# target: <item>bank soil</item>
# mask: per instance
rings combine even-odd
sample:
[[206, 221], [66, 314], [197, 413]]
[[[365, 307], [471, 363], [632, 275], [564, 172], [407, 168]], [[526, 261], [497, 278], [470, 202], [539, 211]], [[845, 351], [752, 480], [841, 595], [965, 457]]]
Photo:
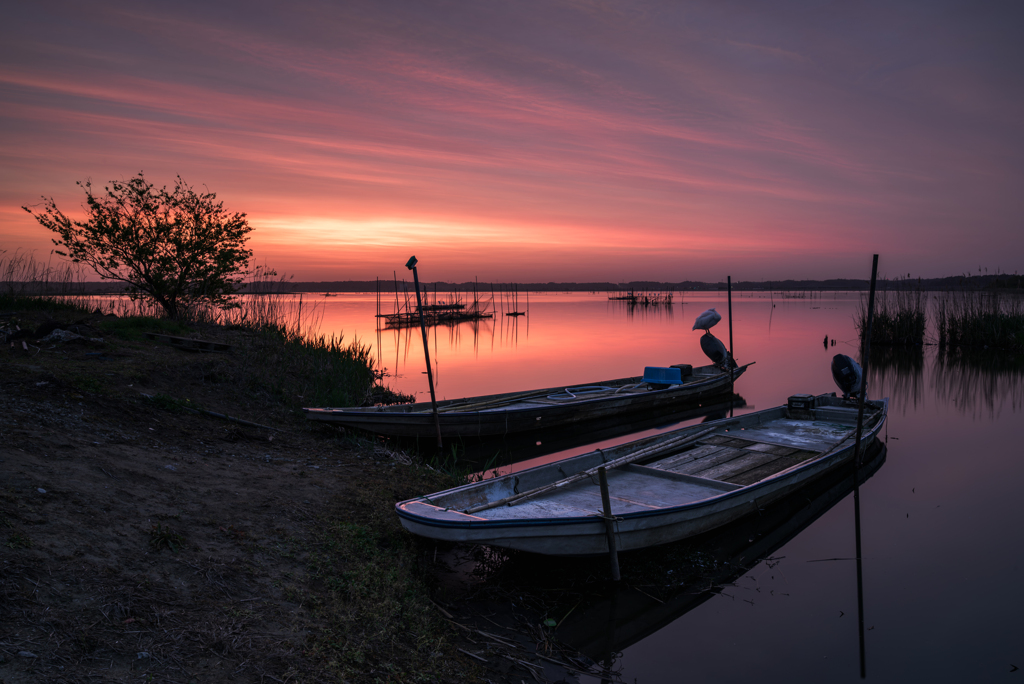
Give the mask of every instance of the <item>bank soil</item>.
[[[533, 679], [528, 670], [484, 665], [466, 631], [431, 596], [436, 584], [421, 561], [437, 550], [403, 532], [392, 509], [395, 501], [451, 484], [451, 479], [413, 462], [408, 456], [301, 417], [301, 396], [285, 397], [288, 385], [263, 364], [251, 341], [254, 333], [209, 326], [171, 332], [231, 346], [221, 353], [190, 352], [100, 315], [7, 313], [1, 321], [9, 335], [0, 353], [0, 680], [4, 682], [163, 681], [185, 682], [400, 681], [470, 682]], [[196, 413], [196, 408], [237, 417], [258, 427]], [[52, 335], [52, 327], [82, 336]]]

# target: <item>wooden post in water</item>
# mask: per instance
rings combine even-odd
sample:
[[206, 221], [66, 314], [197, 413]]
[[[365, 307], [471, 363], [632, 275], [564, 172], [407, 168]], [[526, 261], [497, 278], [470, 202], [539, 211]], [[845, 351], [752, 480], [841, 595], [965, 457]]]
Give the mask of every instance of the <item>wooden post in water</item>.
[[876, 253], [873, 257], [866, 328], [861, 350], [862, 379], [858, 400], [858, 413], [854, 453], [854, 469], [855, 487], [854, 492], [855, 534], [858, 606], [860, 674], [861, 679], [866, 678], [866, 664], [863, 598], [863, 581], [859, 486], [859, 468], [861, 460], [861, 446], [864, 409], [866, 399], [874, 300], [876, 285], [878, 257]]
[[727, 276], [727, 294], [728, 308], [729, 330], [729, 349], [727, 362], [729, 367], [730, 375], [730, 393], [734, 393], [733, 350], [733, 332], [731, 286], [731, 276]]
[[429, 356], [429, 348], [423, 312], [423, 308], [418, 279], [418, 273], [416, 268], [417, 260], [415, 256], [411, 256], [405, 267], [413, 271], [417, 302], [424, 348], [430, 394], [437, 435], [437, 448], [439, 452], [442, 450], [442, 440], [440, 427], [438, 410], [433, 383], [431, 363]]
[[621, 579], [618, 559], [617, 544], [614, 527], [614, 519], [612, 515], [606, 470], [604, 467], [600, 467], [598, 471], [606, 530], [607, 535], [611, 568], [611, 573], [613, 581], [617, 582]]

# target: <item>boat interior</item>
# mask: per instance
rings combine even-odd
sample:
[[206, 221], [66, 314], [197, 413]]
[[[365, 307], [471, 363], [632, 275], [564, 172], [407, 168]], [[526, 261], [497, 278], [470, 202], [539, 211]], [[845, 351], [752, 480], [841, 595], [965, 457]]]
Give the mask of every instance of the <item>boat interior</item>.
[[[808, 409], [784, 407], [728, 420], [695, 440], [673, 449], [665, 434], [636, 443], [651, 450], [650, 456], [607, 471], [612, 511], [617, 515], [661, 509], [699, 501], [747, 486], [817, 458], [853, 436], [857, 412], [854, 404], [825, 395], [810, 400], [819, 405]], [[407, 508], [411, 512], [436, 517], [443, 508], [451, 519], [468, 519], [465, 511], [478, 520], [499, 520], [577, 517], [602, 515], [602, 502], [597, 474], [511, 504], [473, 512], [473, 508], [482, 502], [497, 500], [552, 483], [623, 456], [630, 444], [603, 451], [593, 452], [519, 473], [462, 487], [429, 498], [424, 505]], [[865, 415], [865, 433], [879, 420], [882, 412], [882, 402], [870, 402]], [[659, 439], [666, 444], [659, 452]], [[698, 426], [689, 432], [699, 434]]]

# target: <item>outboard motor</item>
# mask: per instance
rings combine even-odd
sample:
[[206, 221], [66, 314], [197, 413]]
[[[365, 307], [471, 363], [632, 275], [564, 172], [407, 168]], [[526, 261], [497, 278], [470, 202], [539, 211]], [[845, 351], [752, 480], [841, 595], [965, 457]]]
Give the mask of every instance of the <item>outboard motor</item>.
[[844, 399], [849, 399], [851, 395], [856, 395], [862, 389], [862, 370], [858, 363], [848, 356], [843, 354], [838, 354], [832, 359], [831, 370], [834, 379], [839, 388], [842, 390]]
[[735, 369], [738, 366], [728, 353], [724, 344], [714, 336], [708, 332], [701, 336], [700, 343], [702, 350], [714, 365], [724, 370], [731, 368]]

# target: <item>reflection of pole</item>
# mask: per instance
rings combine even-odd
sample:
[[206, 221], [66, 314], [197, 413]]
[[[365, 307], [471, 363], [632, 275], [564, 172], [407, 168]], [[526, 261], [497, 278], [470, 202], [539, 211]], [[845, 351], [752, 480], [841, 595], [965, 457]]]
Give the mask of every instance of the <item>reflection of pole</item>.
[[609, 552], [612, 579], [616, 582], [620, 581], [620, 571], [618, 559], [617, 542], [615, 535], [614, 520], [611, 510], [607, 476], [605, 467], [599, 467], [598, 472], [603, 508]]
[[[859, 482], [859, 469], [861, 457], [861, 443], [864, 408], [867, 391], [867, 384], [871, 334], [873, 318], [873, 309], [877, 271], [878, 255], [874, 254], [873, 261], [869, 297], [866, 329], [861, 352], [862, 373], [861, 386], [858, 402], [858, 418], [854, 454], [854, 473], [855, 483]], [[860, 669], [860, 678], [866, 678], [866, 665], [863, 596], [863, 580], [859, 488], [859, 484], [854, 491], [856, 562], [857, 570], [858, 614]]]
[[419, 313], [420, 323], [423, 340], [425, 359], [432, 405], [437, 435], [437, 447], [439, 452], [442, 448], [442, 442], [438, 411], [433, 382], [433, 377], [429, 353], [429, 347], [427, 334], [425, 329], [425, 325], [421, 295], [418, 280], [418, 273], [416, 267], [417, 260], [413, 255], [405, 266], [413, 271], [417, 302]]

